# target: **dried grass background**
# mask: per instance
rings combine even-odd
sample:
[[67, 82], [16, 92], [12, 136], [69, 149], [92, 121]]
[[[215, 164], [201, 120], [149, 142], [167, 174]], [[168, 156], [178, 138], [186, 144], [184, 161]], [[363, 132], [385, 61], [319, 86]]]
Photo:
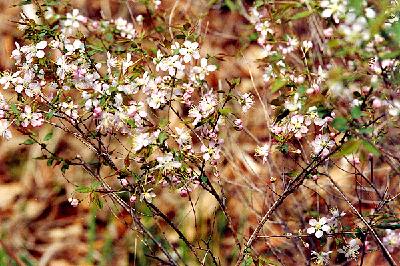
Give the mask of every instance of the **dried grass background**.
[[[2, 241], [2, 248], [13, 254], [24, 256], [38, 265], [140, 265], [140, 257], [144, 255], [140, 248], [140, 238], [129, 227], [131, 222], [128, 215], [109, 202], [103, 211], [93, 211], [87, 199], [75, 209], [70, 206], [67, 199], [73, 192], [75, 183], [85, 183], [86, 174], [76, 169], [68, 170], [68, 180], [62, 177], [58, 168], [49, 168], [45, 162], [30, 159], [41, 155], [39, 147], [19, 145], [27, 138], [16, 133], [12, 140], [0, 143], [0, 234]], [[219, 71], [211, 77], [210, 83], [216, 87], [227, 78], [241, 77], [240, 91], [250, 91], [256, 95], [257, 103], [244, 120], [246, 131], [227, 135], [224, 153], [226, 159], [221, 165], [221, 176], [214, 180], [222, 185], [228, 198], [228, 209], [233, 218], [234, 227], [240, 230], [240, 236], [249, 236], [259, 220], [274, 200], [268, 186], [274, 187], [268, 169], [254, 158], [254, 148], [268, 138], [268, 117], [273, 113], [268, 103], [271, 95], [262, 82], [262, 74], [255, 61], [261, 57], [261, 50], [255, 43], [242, 50], [241, 39], [247, 39], [252, 27], [240, 13], [209, 8], [207, 0], [182, 0], [177, 2], [164, 0], [161, 7], [167, 15], [171, 15], [171, 25], [178, 25], [187, 19], [198, 24], [197, 28], [201, 30], [202, 53], [224, 56]], [[190, 202], [167, 192], [158, 195], [156, 202], [160, 209], [175, 221], [191, 241], [211, 234], [216, 238], [212, 245], [223, 265], [230, 265], [234, 242], [233, 237], [224, 225], [220, 231], [213, 223], [221, 224], [222, 217], [215, 215], [219, 204], [206, 192], [195, 191], [192, 196], [195, 203], [196, 223]], [[351, 212], [345, 203], [330, 186], [327, 180], [322, 179], [317, 183], [309, 181], [278, 210], [273, 220], [264, 226], [262, 234], [272, 236], [282, 235], [286, 231], [296, 232], [300, 228], [307, 228], [306, 211], [312, 208], [326, 213], [325, 200], [330, 205], [339, 207], [351, 216]], [[12, 68], [13, 64], [9, 57], [16, 41], [21, 35], [13, 21], [18, 20], [20, 8], [11, 6], [18, 2], [0, 0], [0, 70]], [[142, 12], [134, 0], [127, 2], [112, 0], [77, 0], [70, 3], [89, 17], [129, 18]], [[256, 243], [255, 248], [260, 254], [272, 257], [286, 257], [281, 263], [287, 265], [303, 265], [306, 260], [303, 243], [300, 239], [266, 238]], [[90, 152], [82, 150], [81, 143], [57, 130], [51, 145], [59, 151], [72, 154], [78, 152], [83, 156], [90, 156]], [[354, 177], [339, 170], [332, 170], [331, 174], [356, 204], [357, 200], [354, 194]], [[171, 242], [177, 242], [179, 237], [161, 221], [148, 219], [145, 224], [157, 223], [165, 229], [165, 237]], [[365, 265], [386, 265], [378, 251], [366, 256]], [[385, 164], [379, 163], [375, 170], [375, 178], [385, 180], [389, 171]], [[290, 168], [287, 159], [278, 156], [273, 159], [275, 165], [283, 171]], [[390, 187], [398, 188], [398, 176], [391, 179]], [[364, 199], [374, 205], [374, 199], [369, 198], [366, 190]], [[40, 133], [44, 135], [50, 130], [44, 127]], [[3, 260], [0, 251], [0, 264], [8, 261]], [[386, 185], [382, 180], [381, 188], [385, 189]], [[399, 253], [392, 255], [398, 260]], [[264, 111], [261, 101], [266, 106]]]

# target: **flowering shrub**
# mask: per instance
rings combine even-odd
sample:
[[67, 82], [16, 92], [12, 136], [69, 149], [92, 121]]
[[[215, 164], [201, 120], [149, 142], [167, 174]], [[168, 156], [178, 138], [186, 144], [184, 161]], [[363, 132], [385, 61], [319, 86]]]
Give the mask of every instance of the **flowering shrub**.
[[[80, 202], [88, 199], [101, 209], [108, 198], [130, 214], [134, 228], [153, 250], [150, 257], [164, 264], [219, 264], [224, 256], [219, 257], [213, 246], [222, 245], [221, 239], [200, 239], [192, 242], [171, 218], [160, 209], [162, 202], [158, 196], [166, 190], [190, 201], [195, 216], [194, 203], [203, 191], [211, 195], [234, 242], [229, 259], [223, 262], [238, 265], [292, 263], [300, 261], [319, 264], [342, 263], [352, 260], [363, 262], [369, 254], [378, 253], [391, 265], [397, 264], [393, 254], [399, 246], [398, 217], [393, 209], [399, 194], [396, 181], [399, 177], [398, 134], [400, 99], [398, 65], [400, 35], [398, 17], [399, 5], [383, 1], [304, 0], [300, 1], [255, 1], [254, 6], [234, 5], [231, 9], [240, 11], [251, 31], [243, 47], [253, 45], [260, 49], [261, 59], [254, 62], [263, 73], [260, 78], [262, 85], [257, 86], [251, 73], [252, 91], [244, 90], [241, 78], [229, 78], [216, 84], [212, 81], [222, 69], [224, 59], [210, 51], [208, 55], [202, 48], [201, 36], [189, 23], [163, 31], [162, 1], [145, 1], [146, 14], [139, 15], [130, 22], [123, 18], [97, 20], [86, 16], [76, 9], [33, 1], [37, 16], [31, 19], [22, 13], [18, 25], [24, 36], [11, 53], [16, 68], [1, 73], [0, 132], [6, 142], [18, 133], [28, 137], [23, 145], [39, 145], [43, 155], [38, 160], [46, 160], [48, 166], [58, 166], [66, 179], [71, 168], [84, 169], [88, 182], [76, 185], [75, 193], [68, 198], [71, 207], [78, 207]], [[253, 173], [258, 179], [245, 175], [242, 182], [229, 180], [222, 169], [230, 158], [228, 141], [235, 132], [252, 137], [252, 152], [245, 167], [260, 166]], [[55, 131], [62, 131], [78, 140], [83, 148], [92, 151], [88, 159], [78, 153], [68, 156], [49, 148]], [[159, 218], [177, 234], [184, 248], [177, 249], [175, 244], [147, 229], [145, 221], [148, 215]], [[236, 203], [235, 197], [242, 197], [241, 208], [257, 200], [265, 207], [250, 206], [258, 222], [253, 225], [246, 215], [230, 213], [228, 205]], [[263, 136], [259, 139], [251, 132], [251, 116], [264, 116]], [[301, 193], [313, 199], [309, 205], [291, 201]], [[267, 223], [274, 222], [279, 226], [278, 235], [268, 235]], [[274, 237], [293, 240], [274, 248], [269, 240]], [[387, 176], [384, 182], [375, 178], [377, 169], [383, 169]], [[290, 206], [286, 220], [281, 211], [283, 205]], [[38, 128], [49, 128], [48, 134], [40, 136]], [[259, 245], [265, 239], [263, 248]]]

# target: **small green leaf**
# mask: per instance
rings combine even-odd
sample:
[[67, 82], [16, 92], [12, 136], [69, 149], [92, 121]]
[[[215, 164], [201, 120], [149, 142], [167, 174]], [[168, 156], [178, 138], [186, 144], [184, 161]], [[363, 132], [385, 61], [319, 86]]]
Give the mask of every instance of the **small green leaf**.
[[168, 134], [166, 132], [162, 131], [161, 133], [160, 131], [158, 138], [158, 142], [162, 144], [163, 143], [168, 139]]
[[383, 223], [381, 224], [377, 224], [376, 227], [384, 229], [391, 229], [393, 230], [400, 229], [400, 224], [389, 224]]
[[295, 20], [307, 17], [311, 15], [314, 11], [312, 10], [305, 10], [307, 11], [300, 12], [291, 17], [291, 20]]
[[88, 193], [92, 192], [92, 189], [90, 187], [84, 186], [78, 186], [75, 190], [76, 192], [81, 193]]
[[54, 116], [54, 112], [53, 111], [49, 111], [46, 115], [46, 119], [49, 120]]
[[159, 122], [159, 128], [163, 128], [167, 126], [169, 123], [169, 119], [167, 118], [161, 118]]
[[332, 158], [337, 158], [351, 154], [357, 151], [359, 148], [361, 144], [361, 141], [359, 140], [349, 140], [343, 145], [339, 151], [332, 156]]
[[347, 130], [348, 128], [348, 120], [343, 117], [338, 117], [333, 120], [332, 125], [334, 128], [340, 132], [343, 132]]
[[50, 133], [47, 133], [43, 140], [46, 141], [47, 141], [51, 140], [53, 136], [53, 132], [48, 132]]
[[14, 115], [18, 116], [20, 113], [20, 112], [15, 104], [11, 104], [10, 107], [11, 110]]
[[360, 128], [359, 131], [361, 134], [369, 134], [373, 133], [374, 130], [373, 127], [369, 127], [365, 128]]
[[227, 107], [226, 108], [220, 109], [219, 112], [221, 115], [226, 116], [227, 116], [232, 113], [232, 109], [231, 109]]
[[273, 94], [274, 93], [278, 91], [279, 89], [286, 85], [286, 81], [282, 79], [275, 79], [271, 86], [271, 90]]
[[250, 34], [248, 38], [250, 42], [254, 41], [258, 39], [258, 33], [256, 32], [252, 32], [254, 33]]
[[354, 106], [351, 110], [351, 115], [353, 119], [357, 119], [361, 117], [362, 116], [362, 112], [360, 106]]
[[360, 13], [362, 9], [362, 5], [364, 1], [362, 0], [350, 0], [349, 4], [350, 8], [351, 6], [357, 14], [361, 14]]
[[28, 139], [26, 140], [21, 144], [27, 145], [31, 145], [35, 143], [36, 142], [32, 139]]
[[231, 0], [225, 0], [225, 5], [232, 11], [238, 10], [237, 9], [237, 7], [235, 3]]
[[90, 187], [92, 190], [96, 190], [97, 188], [101, 186], [102, 183], [100, 181], [97, 181], [93, 182], [90, 186]]
[[364, 148], [370, 153], [371, 153], [375, 156], [379, 156], [380, 155], [380, 151], [374, 146], [376, 145], [374, 145], [368, 141], [364, 140], [362, 143]]
[[95, 193], [95, 196], [93, 197], [93, 201], [98, 208], [101, 209], [102, 209], [104, 205], [102, 200], [100, 198], [98, 194], [99, 193]]

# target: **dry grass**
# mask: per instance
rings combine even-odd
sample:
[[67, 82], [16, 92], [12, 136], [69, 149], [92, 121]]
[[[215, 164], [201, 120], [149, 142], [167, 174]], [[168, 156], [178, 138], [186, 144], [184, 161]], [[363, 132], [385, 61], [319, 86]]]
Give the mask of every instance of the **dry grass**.
[[[48, 168], [45, 161], [30, 160], [41, 155], [39, 146], [20, 146], [26, 138], [15, 133], [16, 137], [0, 144], [0, 232], [6, 248], [14, 254], [24, 256], [38, 265], [139, 265], [144, 252], [141, 240], [129, 227], [132, 222], [129, 216], [109, 201], [103, 211], [95, 213], [87, 199], [77, 208], [72, 208], [66, 199], [74, 192], [74, 184], [85, 182], [86, 175], [80, 170], [74, 168], [68, 172], [68, 180], [62, 176], [58, 168]], [[201, 31], [202, 52], [217, 55], [224, 55], [224, 61], [220, 62], [220, 71], [210, 79], [210, 84], [216, 87], [226, 79], [241, 77], [240, 91], [250, 91], [259, 96], [257, 104], [248, 115], [245, 126], [247, 130], [227, 136], [224, 154], [226, 159], [222, 165], [219, 178], [214, 179], [224, 187], [224, 194], [229, 195], [228, 212], [232, 216], [234, 228], [239, 229], [239, 237], [248, 237], [264, 213], [276, 198], [270, 191], [270, 187], [279, 190], [282, 181], [271, 182], [272, 169], [288, 170], [293, 162], [281, 156], [274, 157], [268, 167], [253, 157], [255, 145], [267, 141], [269, 120], [273, 110], [268, 103], [271, 96], [267, 88], [263, 86], [260, 70], [255, 62], [260, 57], [261, 49], [254, 44], [240, 50], [240, 40], [247, 37], [249, 27], [245, 19], [237, 12], [225, 12], [207, 9], [207, 0], [180, 0], [175, 7], [170, 20], [172, 27], [188, 19], [194, 22], [200, 18], [195, 29]], [[212, 244], [217, 256], [221, 258], [222, 265], [232, 265], [231, 257], [234, 250], [234, 238], [222, 221], [217, 202], [208, 193], [196, 191], [190, 196], [195, 206], [171, 193], [163, 192], [156, 201], [160, 209], [176, 222], [191, 241], [213, 235], [215, 239]], [[295, 195], [291, 196], [277, 212], [272, 221], [267, 222], [262, 231], [263, 236], [277, 236], [287, 232], [297, 232], [300, 225], [306, 227], [309, 209], [315, 209], [323, 213], [327, 211], [326, 204], [338, 207], [351, 213], [347, 205], [332, 188], [328, 180], [322, 177], [317, 184], [309, 179]], [[13, 21], [18, 19], [19, 7], [10, 7], [12, 2], [1, 0], [0, 5], [0, 71], [13, 67], [9, 56], [14, 47], [14, 43], [20, 36]], [[285, 253], [285, 265], [294, 265], [305, 260], [303, 241], [295, 238], [261, 238], [254, 247], [259, 253], [271, 258]], [[98, 17], [101, 13], [106, 17], [128, 17], [141, 11], [133, 1], [126, 3], [113, 0], [77, 0], [70, 3], [92, 17]], [[56, 132], [52, 145], [64, 154], [78, 152], [85, 157], [91, 157], [90, 151], [82, 150], [80, 142], [60, 132]], [[357, 206], [358, 200], [354, 193], [355, 177], [333, 166], [326, 169]], [[390, 187], [398, 187], [398, 178], [387, 179], [388, 167], [382, 162], [378, 162], [374, 172], [379, 188], [383, 192], [386, 186], [385, 180], [390, 180]], [[163, 227], [166, 240], [177, 243], [179, 237], [160, 220], [145, 219], [145, 226]], [[385, 265], [382, 257], [377, 252], [366, 255], [365, 265]], [[364, 206], [375, 205], [377, 200], [364, 191]], [[169, 16], [176, 1], [163, 1], [163, 8]], [[38, 134], [45, 135], [49, 129], [43, 128]], [[342, 167], [348, 167], [347, 162], [342, 162]], [[188, 14], [197, 14], [196, 19]]]

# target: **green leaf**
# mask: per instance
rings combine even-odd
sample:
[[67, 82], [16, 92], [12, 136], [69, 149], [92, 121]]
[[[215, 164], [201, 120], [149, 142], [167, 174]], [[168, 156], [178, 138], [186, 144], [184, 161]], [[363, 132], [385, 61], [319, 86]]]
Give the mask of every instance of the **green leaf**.
[[11, 110], [14, 115], [17, 116], [21, 113], [20, 112], [15, 104], [11, 104], [10, 107]]
[[254, 33], [250, 34], [248, 38], [250, 42], [254, 41], [258, 39], [258, 33], [256, 32], [252, 32]]
[[222, 109], [221, 109], [218, 111], [221, 115], [226, 116], [227, 116], [232, 113], [232, 109], [231, 109], [227, 107]]
[[369, 152], [370, 154], [371, 152], [374, 156], [378, 156], [380, 155], [380, 151], [374, 146], [376, 145], [374, 145], [368, 141], [364, 140], [362, 143], [364, 148], [365, 148], [365, 150]]
[[158, 138], [158, 142], [162, 144], [163, 143], [168, 139], [168, 134], [166, 132], [162, 131], [161, 133], [160, 131]]
[[305, 10], [307, 11], [300, 12], [291, 17], [291, 20], [295, 20], [307, 17], [311, 15], [314, 11], [312, 10]]
[[348, 128], [348, 120], [343, 117], [338, 117], [333, 120], [332, 125], [334, 128], [340, 132], [343, 132], [347, 130]]
[[102, 183], [100, 181], [96, 181], [94, 182], [90, 185], [90, 188], [93, 190], [95, 190], [100, 187]]
[[241, 266], [248, 266], [253, 265], [253, 258], [250, 256], [246, 256], [246, 257], [242, 263]]
[[32, 139], [28, 139], [26, 140], [21, 144], [27, 145], [31, 145], [35, 143], [36, 142]]
[[159, 122], [159, 128], [163, 128], [167, 126], [169, 123], [169, 119], [167, 118], [161, 118]]
[[54, 116], [54, 112], [53, 111], [49, 111], [46, 115], [46, 119], [49, 120]]
[[339, 151], [332, 156], [332, 158], [337, 158], [351, 154], [357, 151], [359, 148], [361, 144], [361, 141], [359, 140], [349, 140], [343, 145]]
[[93, 198], [93, 204], [94, 202], [96, 206], [100, 209], [102, 209], [104, 205], [102, 200], [101, 200], [99, 195], [98, 193], [94, 193]]
[[273, 94], [274, 93], [278, 91], [279, 89], [286, 85], [286, 81], [282, 79], [275, 79], [271, 86], [271, 90]]
[[361, 117], [362, 116], [362, 112], [360, 106], [354, 106], [351, 110], [351, 115], [353, 119], [357, 119]]
[[237, 9], [237, 7], [235, 3], [231, 0], [225, 0], [225, 5], [232, 11], [238, 10]]
[[50, 132], [46, 134], [43, 140], [46, 141], [47, 141], [51, 140], [53, 136], [53, 132]]
[[361, 134], [369, 134], [373, 133], [374, 130], [373, 127], [369, 127], [365, 128], [360, 128], [359, 131]]
[[385, 223], [381, 224], [377, 224], [376, 227], [384, 229], [391, 229], [395, 230], [396, 229], [400, 229], [400, 224], [388, 224]]
[[353, 8], [356, 13], [359, 14], [361, 13], [362, 9], [363, 0], [350, 0], [349, 5], [349, 6]]
[[85, 186], [78, 186], [75, 190], [76, 192], [81, 193], [88, 193], [92, 192], [92, 188]]

